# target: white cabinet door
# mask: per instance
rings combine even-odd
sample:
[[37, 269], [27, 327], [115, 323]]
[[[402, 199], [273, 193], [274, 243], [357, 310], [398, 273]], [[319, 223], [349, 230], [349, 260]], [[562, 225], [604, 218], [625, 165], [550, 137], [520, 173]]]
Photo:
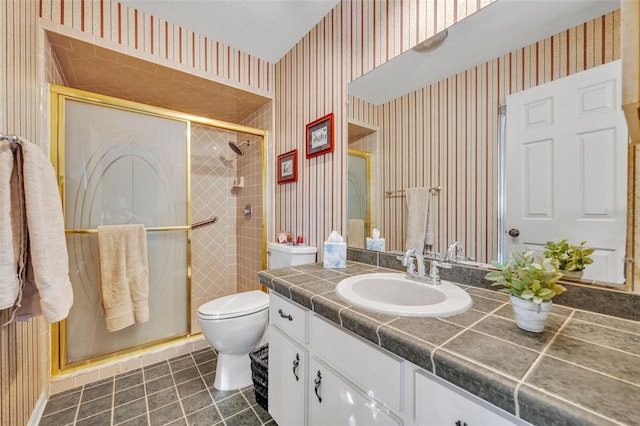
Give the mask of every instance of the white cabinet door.
[[269, 372], [268, 403], [269, 413], [279, 426], [300, 426], [306, 424], [307, 379], [308, 375], [307, 363], [308, 357], [308, 352], [297, 344], [292, 341], [276, 328], [271, 325], [269, 337]]
[[489, 404], [483, 402], [472, 394], [464, 395], [462, 389], [454, 390], [454, 386], [443, 381], [428, 373], [416, 372], [415, 377], [415, 402], [416, 424], [422, 426], [453, 426], [457, 425], [476, 426], [495, 426], [522, 425], [526, 423], [496, 407], [489, 408]]
[[348, 383], [330, 369], [316, 359], [312, 357], [311, 364], [309, 387], [309, 426], [346, 425], [353, 426], [402, 425], [402, 420], [378, 405], [374, 400], [352, 385]]

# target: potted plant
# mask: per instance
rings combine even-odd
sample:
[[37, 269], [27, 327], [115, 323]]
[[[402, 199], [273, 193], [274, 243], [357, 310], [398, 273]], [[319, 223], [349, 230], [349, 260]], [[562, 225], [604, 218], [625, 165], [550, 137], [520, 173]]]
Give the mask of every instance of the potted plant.
[[556, 263], [557, 268], [562, 272], [564, 276], [571, 278], [581, 278], [583, 272], [587, 265], [593, 263], [592, 255], [596, 249], [586, 246], [586, 241], [582, 241], [579, 245], [570, 245], [565, 238], [556, 242], [552, 241], [547, 242], [545, 246], [544, 256]]
[[535, 259], [532, 252], [514, 253], [503, 263], [494, 262], [493, 266], [499, 270], [489, 272], [484, 278], [493, 282], [492, 286], [504, 287], [499, 291], [510, 294], [511, 301], [517, 326], [522, 329], [533, 332], [543, 332], [547, 317], [552, 305], [552, 298], [564, 292], [566, 288], [557, 282], [563, 275], [557, 270], [557, 264], [548, 259]]

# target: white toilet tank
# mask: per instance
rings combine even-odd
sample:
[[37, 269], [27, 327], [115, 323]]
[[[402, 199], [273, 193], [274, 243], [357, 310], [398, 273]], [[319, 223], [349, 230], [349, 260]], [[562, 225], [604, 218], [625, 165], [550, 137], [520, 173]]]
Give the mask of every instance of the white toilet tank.
[[297, 246], [282, 244], [272, 242], [268, 244], [269, 260], [268, 258], [269, 266], [268, 264], [269, 269], [274, 269], [289, 266], [293, 266], [312, 263], [316, 262], [317, 247], [309, 246]]

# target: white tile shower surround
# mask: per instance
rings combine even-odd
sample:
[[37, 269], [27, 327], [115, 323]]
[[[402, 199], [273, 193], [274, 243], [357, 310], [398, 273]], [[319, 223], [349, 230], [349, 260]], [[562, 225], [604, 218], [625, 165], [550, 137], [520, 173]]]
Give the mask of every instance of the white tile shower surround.
[[176, 425], [277, 426], [268, 413], [256, 403], [252, 386], [236, 391], [219, 391], [213, 387], [216, 363], [216, 354], [212, 349], [206, 348], [82, 386], [52, 396], [47, 403], [39, 426], [88, 425], [94, 426], [111, 425]]

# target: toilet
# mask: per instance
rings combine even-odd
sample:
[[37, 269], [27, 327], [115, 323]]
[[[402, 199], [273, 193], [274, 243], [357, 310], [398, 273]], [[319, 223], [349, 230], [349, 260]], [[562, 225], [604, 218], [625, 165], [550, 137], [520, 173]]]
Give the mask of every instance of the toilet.
[[[238, 389], [253, 385], [250, 363], [249, 352], [265, 341], [268, 322], [268, 295], [261, 291], [257, 290], [234, 294], [215, 299], [200, 306], [198, 310], [198, 320], [203, 334], [208, 343], [215, 349], [218, 355], [214, 388], [224, 391]], [[280, 244], [270, 243], [269, 248], [270, 259], [269, 264], [270, 269], [288, 266], [293, 266], [315, 262], [317, 248], [308, 246], [289, 246]]]
[[295, 266], [304, 264], [315, 263], [316, 259], [317, 247], [311, 246], [296, 246], [271, 242], [268, 245], [269, 265], [269, 269], [274, 269], [291, 266]]
[[203, 334], [205, 338], [218, 354], [214, 387], [219, 390], [234, 390], [253, 385], [251, 374], [249, 352], [262, 343], [266, 334], [268, 322], [268, 295], [261, 291], [257, 290], [234, 294], [215, 299], [200, 306], [198, 310], [198, 319]]

